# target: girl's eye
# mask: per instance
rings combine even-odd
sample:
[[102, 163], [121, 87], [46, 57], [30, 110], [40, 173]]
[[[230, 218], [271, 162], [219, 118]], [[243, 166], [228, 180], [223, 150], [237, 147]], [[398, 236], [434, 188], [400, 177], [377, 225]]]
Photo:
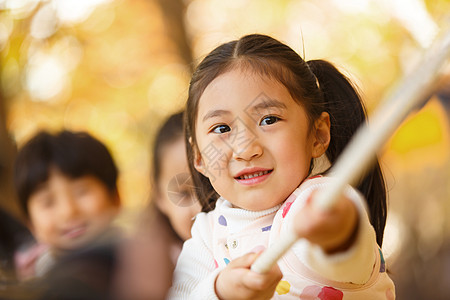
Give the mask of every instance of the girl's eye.
[[47, 195], [42, 195], [39, 200], [39, 204], [41, 208], [43, 208], [48, 209], [52, 207], [54, 203], [54, 199], [52, 195], [50, 194], [45, 194]]
[[214, 127], [213, 127], [211, 131], [209, 132], [218, 133], [225, 133], [231, 131], [231, 128], [227, 125], [218, 125]]
[[89, 193], [91, 185], [90, 187], [90, 185], [85, 179], [81, 178], [74, 180], [72, 187], [72, 191], [73, 195], [78, 196], [76, 197], [81, 197]]
[[89, 189], [87, 186], [83, 186], [79, 185], [74, 188], [74, 194], [80, 197], [88, 193]]
[[260, 125], [270, 125], [275, 123], [279, 121], [280, 119], [279, 117], [273, 116], [267, 116], [265, 117], [261, 120]]

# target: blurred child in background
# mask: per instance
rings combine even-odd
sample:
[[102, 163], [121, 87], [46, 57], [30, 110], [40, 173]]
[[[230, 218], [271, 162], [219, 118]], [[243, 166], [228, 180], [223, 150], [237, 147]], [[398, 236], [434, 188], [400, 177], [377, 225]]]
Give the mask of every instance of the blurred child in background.
[[191, 237], [191, 228], [195, 215], [200, 212], [201, 207], [196, 198], [194, 185], [189, 172], [186, 154], [186, 146], [184, 141], [183, 122], [183, 113], [179, 112], [169, 117], [160, 129], [156, 137], [153, 148], [153, 170], [152, 168], [153, 193], [152, 202], [156, 207], [169, 221], [175, 235], [181, 243]]
[[116, 232], [110, 226], [120, 211], [121, 203], [116, 184], [118, 171], [113, 159], [105, 145], [87, 133], [64, 131], [54, 134], [43, 131], [37, 134], [19, 150], [15, 163], [14, 182], [20, 205], [28, 221], [29, 228], [39, 243], [48, 246], [47, 250], [38, 258], [34, 267], [34, 276], [42, 276], [53, 267], [57, 261], [75, 251], [115, 238]]
[[193, 184], [188, 169], [183, 130], [183, 112], [172, 115], [167, 119], [157, 133], [153, 146], [152, 171], [151, 169], [152, 192], [151, 203], [139, 220], [133, 238], [122, 246], [121, 262], [119, 267], [116, 296], [121, 299], [164, 299], [171, 284], [173, 270], [184, 241], [192, 236], [190, 232], [194, 217], [201, 209], [200, 205], [196, 199]]

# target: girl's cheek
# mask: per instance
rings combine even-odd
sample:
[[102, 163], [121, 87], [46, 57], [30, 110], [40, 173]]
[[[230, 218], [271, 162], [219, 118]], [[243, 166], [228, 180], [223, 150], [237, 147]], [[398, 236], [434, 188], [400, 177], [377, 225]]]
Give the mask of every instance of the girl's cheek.
[[225, 139], [215, 136], [211, 137], [210, 137], [204, 141], [204, 143], [197, 145], [199, 146], [199, 150], [203, 157], [204, 156], [211, 157], [215, 157], [225, 153], [231, 147], [228, 147]]

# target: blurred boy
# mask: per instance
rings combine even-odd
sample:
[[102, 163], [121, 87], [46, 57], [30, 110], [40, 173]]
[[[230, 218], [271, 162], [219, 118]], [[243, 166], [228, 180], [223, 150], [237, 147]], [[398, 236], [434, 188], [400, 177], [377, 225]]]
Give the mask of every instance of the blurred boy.
[[111, 235], [110, 225], [120, 211], [120, 199], [116, 184], [118, 173], [117, 168], [107, 148], [99, 141], [87, 133], [63, 131], [53, 135], [44, 131], [37, 134], [20, 149], [16, 159], [14, 181], [20, 205], [27, 219], [31, 230], [38, 242], [48, 245], [48, 250], [38, 258], [35, 267], [35, 275], [40, 276], [46, 273], [62, 256], [108, 239]]

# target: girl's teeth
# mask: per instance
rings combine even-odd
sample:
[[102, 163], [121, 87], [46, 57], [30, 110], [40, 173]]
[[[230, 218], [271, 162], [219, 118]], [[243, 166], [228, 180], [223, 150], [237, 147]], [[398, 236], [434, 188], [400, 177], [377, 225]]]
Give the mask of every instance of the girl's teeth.
[[254, 177], [261, 176], [269, 173], [269, 171], [263, 171], [256, 173], [247, 175], [247, 174], [240, 177], [242, 179], [250, 179]]

